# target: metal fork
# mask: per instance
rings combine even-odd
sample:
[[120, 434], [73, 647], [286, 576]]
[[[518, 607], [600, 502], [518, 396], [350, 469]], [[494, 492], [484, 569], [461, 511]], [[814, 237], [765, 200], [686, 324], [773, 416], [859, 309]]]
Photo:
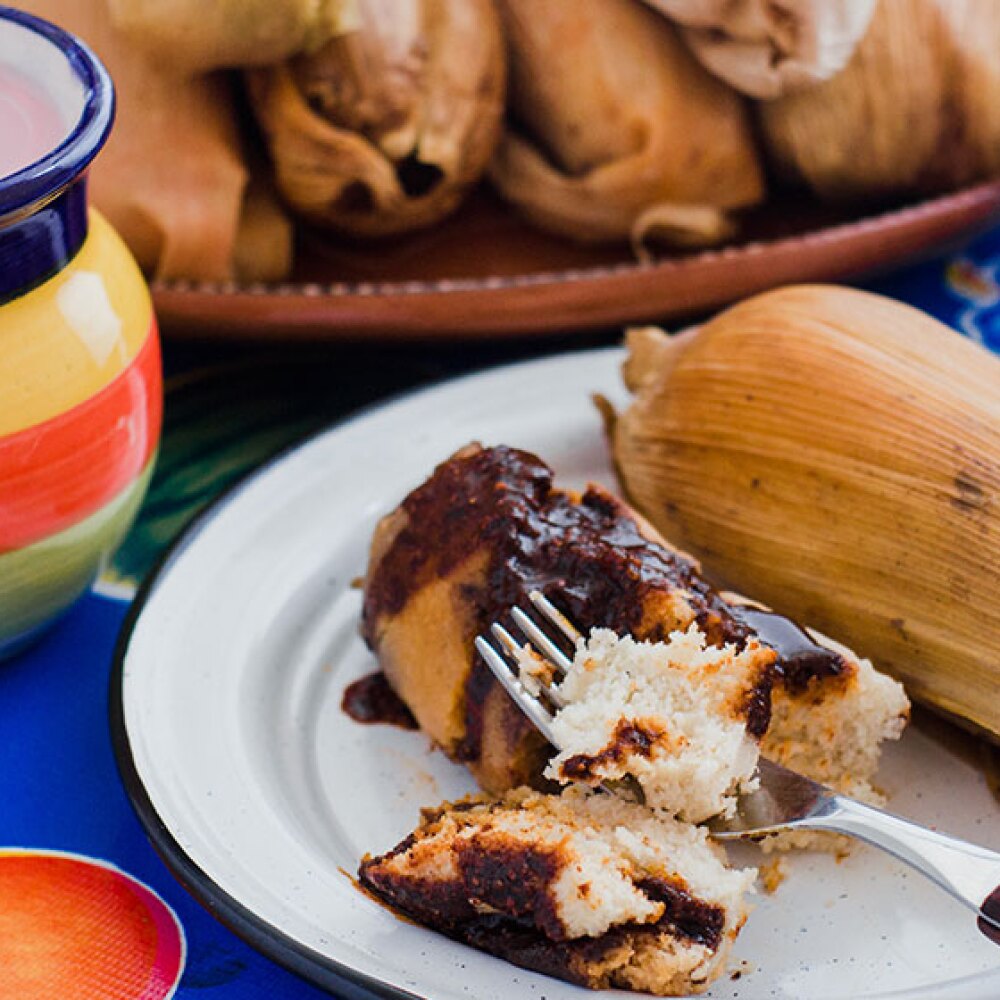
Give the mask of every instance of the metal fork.
[[[719, 840], [754, 839], [798, 829], [834, 832], [858, 838], [883, 850], [925, 875], [975, 913], [979, 930], [994, 943], [1000, 945], [1000, 853], [940, 833], [855, 800], [766, 759], [759, 758], [759, 788], [739, 796], [735, 815], [730, 819], [717, 818], [708, 824], [711, 834]], [[499, 648], [482, 635], [475, 639], [476, 649], [512, 699], [552, 745], [559, 749], [552, 727], [553, 715], [566, 703], [551, 685], [564, 675], [573, 661], [560, 646], [524, 609], [513, 607], [510, 617], [527, 641], [520, 644], [502, 624], [494, 623], [490, 629]], [[543, 619], [575, 647], [583, 637], [573, 624], [540, 593], [529, 593], [530, 602]]]

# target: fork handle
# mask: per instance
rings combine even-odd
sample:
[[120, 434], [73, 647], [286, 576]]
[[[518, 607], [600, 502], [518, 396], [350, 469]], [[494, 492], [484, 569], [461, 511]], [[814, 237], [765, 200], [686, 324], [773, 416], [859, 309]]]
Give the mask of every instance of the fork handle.
[[975, 913], [979, 930], [994, 943], [1000, 945], [1000, 854], [953, 837], [946, 836], [878, 809], [841, 796], [833, 795], [828, 799], [826, 808], [801, 825], [850, 835], [880, 848], [924, 874]]

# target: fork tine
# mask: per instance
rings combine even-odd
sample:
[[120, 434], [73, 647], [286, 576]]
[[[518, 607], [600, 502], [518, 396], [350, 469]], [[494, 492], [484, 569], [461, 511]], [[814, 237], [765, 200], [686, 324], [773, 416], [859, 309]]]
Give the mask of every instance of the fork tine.
[[564, 675], [571, 667], [571, 661], [536, 624], [526, 613], [517, 606], [511, 609], [511, 616], [521, 630], [533, 645], [557, 667]]
[[558, 744], [552, 730], [552, 716], [535, 697], [528, 693], [507, 662], [481, 635], [474, 640], [476, 648], [496, 678], [518, 706], [529, 718], [550, 743], [558, 748]]
[[[507, 656], [508, 662], [512, 661], [514, 666], [512, 671], [526, 691], [533, 697], [538, 698], [543, 692], [543, 679], [532, 670], [525, 667], [524, 659], [530, 655], [500, 623], [494, 622], [491, 626], [491, 633], [500, 643]], [[542, 657], [538, 657], [540, 661], [545, 662]]]
[[[563, 708], [566, 703], [564, 698], [551, 688], [552, 678], [537, 675], [533, 671], [524, 669], [523, 659], [529, 655], [525, 650], [501, 624], [495, 622], [491, 626], [491, 631], [505, 649], [517, 668], [515, 675], [528, 693], [536, 698], [542, 693], [556, 709]], [[539, 657], [548, 666], [554, 666], [551, 662]]]
[[548, 621], [559, 629], [565, 637], [575, 645], [577, 641], [583, 638], [581, 634], [563, 613], [558, 610], [539, 590], [529, 592], [529, 599], [534, 606]]
[[495, 621], [491, 626], [491, 632], [500, 642], [506, 650], [508, 654], [516, 660], [520, 651], [520, 646], [517, 642], [504, 626]]

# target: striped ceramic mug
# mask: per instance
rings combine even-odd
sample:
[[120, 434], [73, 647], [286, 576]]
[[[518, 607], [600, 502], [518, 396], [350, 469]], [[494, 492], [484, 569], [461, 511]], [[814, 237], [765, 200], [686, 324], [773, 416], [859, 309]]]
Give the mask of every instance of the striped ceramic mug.
[[0, 656], [27, 642], [80, 595], [129, 526], [148, 484], [160, 428], [162, 401], [158, 337], [148, 290], [130, 253], [106, 221], [87, 206], [85, 172], [110, 132], [114, 107], [113, 87], [104, 68], [88, 48], [58, 28], [16, 10], [0, 6]]

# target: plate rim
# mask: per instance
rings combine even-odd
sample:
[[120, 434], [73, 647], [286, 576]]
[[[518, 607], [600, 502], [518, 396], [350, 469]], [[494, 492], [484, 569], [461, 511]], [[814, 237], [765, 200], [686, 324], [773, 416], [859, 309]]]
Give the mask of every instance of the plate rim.
[[[182, 888], [221, 923], [258, 952], [309, 983], [354, 1000], [423, 1000], [419, 995], [369, 976], [301, 944], [239, 902], [193, 860], [161, 818], [147, 791], [134, 760], [124, 714], [124, 670], [127, 651], [136, 625], [157, 583], [228, 502], [260, 474], [295, 450], [295, 446], [277, 455], [230, 486], [194, 517], [157, 560], [135, 595], [116, 638], [111, 667], [108, 695], [108, 717], [114, 760], [131, 807], [155, 851]], [[338, 422], [299, 443], [304, 446], [310, 439], [338, 426]]]
[[766, 239], [753, 239], [697, 249], [693, 252], [647, 260], [633, 259], [604, 264], [543, 269], [514, 274], [451, 278], [327, 281], [293, 281], [286, 279], [277, 282], [227, 280], [155, 279], [150, 286], [154, 293], [266, 296], [375, 297], [397, 297], [470, 292], [500, 292], [511, 289], [575, 282], [592, 282], [637, 272], [675, 271], [695, 262], [704, 262], [737, 255], [758, 255], [773, 247], [793, 247], [825, 242], [840, 236], [878, 228], [887, 220], [909, 219], [935, 213], [943, 206], [961, 206], [968, 202], [975, 203], [991, 194], [1000, 195], [1000, 178], [989, 178], [954, 190], [927, 196], [868, 214], [862, 205], [858, 216], [798, 232]]
[[135, 593], [115, 640], [109, 679], [107, 712], [114, 760], [129, 802], [154, 850], [183, 889], [220, 922], [258, 952], [313, 985], [353, 1000], [426, 1000], [421, 995], [374, 978], [293, 939], [269, 921], [255, 914], [219, 885], [184, 849], [157, 811], [142, 780], [133, 756], [124, 711], [124, 671], [129, 645], [140, 618], [160, 580], [224, 508], [276, 466], [319, 439], [378, 412], [465, 381], [524, 366], [583, 356], [623, 354], [623, 348], [619, 345], [554, 352], [513, 362], [496, 364], [459, 375], [449, 375], [386, 396], [358, 408], [285, 447], [229, 485], [193, 517], [159, 555]]
[[157, 312], [176, 338], [199, 336], [215, 340], [353, 343], [464, 343], [573, 337], [624, 325], [673, 321], [716, 310], [742, 298], [788, 283], [852, 282], [879, 271], [926, 259], [970, 240], [1000, 220], [1000, 178], [993, 178], [949, 192], [928, 196], [892, 208], [859, 208], [856, 217], [768, 239], [758, 238], [648, 262], [630, 260], [603, 264], [536, 268], [521, 274], [447, 278], [258, 282], [153, 281], [152, 290]]
[[230, 484], [193, 517], [159, 555], [135, 592], [116, 638], [111, 660], [107, 710], [112, 749], [116, 767], [131, 807], [155, 851], [182, 888], [223, 925], [258, 952], [309, 983], [331, 992], [335, 989], [350, 1000], [425, 1000], [419, 995], [362, 973], [297, 941], [249, 909], [219, 885], [184, 849], [157, 811], [140, 776], [132, 752], [124, 711], [124, 670], [128, 649], [136, 626], [159, 581], [225, 507], [259, 478], [266, 476], [272, 468], [317, 439], [369, 414], [470, 376], [446, 377], [381, 398], [355, 410], [286, 446]]
[[[129, 803], [159, 857], [182, 888], [223, 925], [264, 956], [311, 985], [351, 1000], [427, 1000], [426, 995], [408, 990], [366, 973], [300, 942], [240, 902], [194, 860], [160, 816], [146, 788], [133, 757], [124, 708], [124, 670], [130, 642], [148, 602], [171, 567], [238, 496], [271, 473], [274, 468], [322, 438], [383, 411], [450, 387], [522, 368], [603, 355], [608, 359], [625, 354], [622, 347], [617, 345], [554, 352], [509, 363], [495, 364], [459, 375], [450, 375], [386, 396], [358, 408], [285, 447], [228, 486], [188, 522], [176, 538], [161, 553], [139, 587], [119, 629], [112, 656], [108, 690], [108, 716], [113, 755]], [[880, 993], [873, 1000], [925, 996], [925, 987]], [[949, 990], [981, 979], [981, 973], [974, 973], [945, 984]]]

